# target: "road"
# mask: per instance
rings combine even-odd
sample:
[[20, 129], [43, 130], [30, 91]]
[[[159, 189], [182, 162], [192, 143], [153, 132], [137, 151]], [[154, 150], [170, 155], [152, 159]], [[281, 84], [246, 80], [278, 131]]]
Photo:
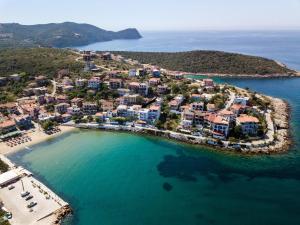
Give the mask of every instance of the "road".
[[52, 97], [54, 97], [56, 93], [57, 87], [57, 82], [55, 80], [51, 80], [51, 82], [53, 86], [53, 90], [51, 94]]
[[228, 109], [230, 108], [234, 101], [235, 97], [236, 97], [234, 92], [229, 91], [230, 93], [229, 99], [226, 104], [225, 109], [229, 110]]

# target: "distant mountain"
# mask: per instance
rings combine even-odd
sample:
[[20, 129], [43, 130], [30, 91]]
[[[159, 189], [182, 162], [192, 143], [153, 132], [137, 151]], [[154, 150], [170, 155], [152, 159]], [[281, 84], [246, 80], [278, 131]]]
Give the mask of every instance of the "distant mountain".
[[32, 25], [23, 25], [16, 23], [0, 23], [0, 47], [26, 47], [37, 46], [39, 45], [45, 47], [66, 47], [86, 45], [97, 42], [101, 42], [114, 40], [119, 39], [138, 39], [142, 37], [138, 31], [134, 28], [126, 29], [118, 32], [108, 31], [89, 24], [81, 24], [70, 22], [66, 22], [64, 23], [56, 23]]

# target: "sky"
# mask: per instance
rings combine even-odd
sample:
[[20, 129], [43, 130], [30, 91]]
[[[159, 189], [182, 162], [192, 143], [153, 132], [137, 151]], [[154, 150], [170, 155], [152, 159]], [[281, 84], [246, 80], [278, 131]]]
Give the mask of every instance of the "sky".
[[15, 22], [23, 24], [38, 24], [68, 21], [95, 25], [101, 28], [115, 31], [131, 27], [137, 28], [142, 31], [201, 30], [267, 30], [290, 29], [300, 29], [300, 0], [80, 0], [0, 0], [0, 23], [6, 23]]

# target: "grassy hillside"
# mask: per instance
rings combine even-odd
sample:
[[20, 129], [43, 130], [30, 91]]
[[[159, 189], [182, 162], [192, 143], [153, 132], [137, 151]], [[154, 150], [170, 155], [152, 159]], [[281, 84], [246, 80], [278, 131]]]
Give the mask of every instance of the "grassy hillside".
[[280, 65], [274, 61], [260, 57], [250, 56], [239, 54], [229, 53], [214, 51], [193, 51], [189, 52], [167, 53], [141, 52], [115, 52], [127, 58], [137, 60], [141, 63], [147, 63], [160, 66], [160, 67], [171, 70], [195, 73], [205, 73], [228, 74], [238, 75], [239, 74], [246, 74], [253, 75], [257, 74], [261, 75], [280, 74], [287, 74], [295, 72]]
[[12, 101], [17, 97], [19, 97], [25, 87], [33, 80], [35, 76], [44, 75], [49, 78], [53, 78], [59, 70], [64, 69], [68, 69], [71, 74], [77, 74], [81, 72], [83, 68], [83, 64], [74, 60], [79, 56], [70, 51], [66, 50], [43, 48], [27, 48], [25, 49], [9, 49], [0, 51], [0, 77], [4, 77], [13, 74], [17, 73], [21, 74], [21, 81], [19, 82], [10, 81], [6, 86], [0, 87], [0, 103]]
[[82, 70], [83, 64], [75, 61], [75, 59], [79, 56], [74, 54], [68, 50], [53, 49], [47, 48], [25, 48], [23, 49], [6, 49], [0, 51], [0, 76], [4, 76], [9, 75], [16, 73], [25, 73], [29, 75], [35, 76], [41, 74], [45, 75], [51, 78], [55, 75], [58, 70], [63, 69], [68, 69], [71, 71], [77, 72]]
[[[0, 24], [0, 47], [5, 47], [36, 46], [40, 45], [44, 47], [64, 47], [86, 45], [91, 43], [105, 41], [109, 41], [117, 39], [137, 39], [142, 37], [137, 30], [132, 28], [124, 30], [117, 32], [108, 31], [89, 24], [80, 24], [69, 22], [63, 23], [58, 23], [31, 25], [23, 25], [15, 23]], [[14, 43], [14, 45], [10, 44]]]

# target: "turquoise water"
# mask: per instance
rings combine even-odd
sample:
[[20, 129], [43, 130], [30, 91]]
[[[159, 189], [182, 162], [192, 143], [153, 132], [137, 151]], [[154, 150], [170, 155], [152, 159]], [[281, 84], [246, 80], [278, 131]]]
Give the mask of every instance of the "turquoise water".
[[11, 156], [12, 159], [28, 168], [73, 206], [75, 214], [66, 224], [79, 225], [94, 225], [98, 224], [113, 225], [133, 225], [138, 224], [149, 225], [168, 224], [173, 225], [192, 224], [242, 224], [246, 225], [261, 224], [275, 225], [300, 223], [300, 156], [299, 152], [300, 114], [300, 94], [298, 88], [300, 84], [300, 79], [248, 80], [234, 80], [230, 79], [225, 82], [234, 83], [242, 87], [246, 86], [272, 95], [285, 97], [293, 106], [293, 133], [295, 137], [296, 145], [286, 154], [266, 156], [249, 156], [220, 152], [216, 152], [199, 147], [195, 147], [153, 137], [137, 136], [124, 133], [115, 133], [95, 131], [80, 131], [65, 135], [59, 138], [34, 147], [32, 151], [24, 151]]
[[[123, 133], [115, 133], [95, 131], [78, 131], [33, 147], [32, 151], [24, 151], [10, 156], [11, 159], [31, 170], [56, 192], [72, 205], [75, 214], [64, 224], [71, 225], [161, 225], [165, 224], [172, 225], [267, 225], [300, 224], [300, 90], [300, 79], [217, 79], [218, 82], [225, 82], [252, 89], [267, 94], [285, 99], [292, 105], [292, 129], [295, 143], [292, 149], [287, 153], [275, 155], [249, 156], [213, 151], [200, 147], [186, 145], [154, 137], [140, 136]], [[101, 43], [103, 49], [123, 50], [123, 46], [127, 45], [133, 49], [165, 51], [169, 49], [175, 51], [196, 49], [201, 47], [211, 49], [222, 49], [270, 56], [283, 61], [294, 68], [300, 69], [299, 52], [300, 40], [295, 33], [233, 34], [214, 35], [210, 33], [205, 36], [188, 34], [150, 36], [141, 40], [144, 45], [135, 40], [131, 45], [127, 41], [121, 42]]]

